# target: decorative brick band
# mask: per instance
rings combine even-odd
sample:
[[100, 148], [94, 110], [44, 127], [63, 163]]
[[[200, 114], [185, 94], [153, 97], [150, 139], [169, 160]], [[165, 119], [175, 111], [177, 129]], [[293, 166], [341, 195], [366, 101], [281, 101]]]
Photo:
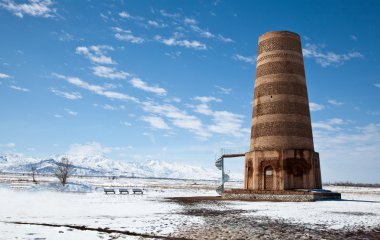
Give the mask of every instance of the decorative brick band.
[[312, 138], [312, 132], [310, 124], [300, 123], [302, 122], [269, 122], [265, 123], [262, 123], [252, 126], [251, 133], [251, 138], [261, 137], [266, 136], [296, 136], [301, 137]]
[[294, 102], [282, 101], [278, 101], [276, 102], [271, 102], [259, 104], [255, 106], [254, 105], [253, 117], [255, 117], [270, 114], [296, 114], [310, 117], [310, 113], [309, 106], [308, 104]]
[[272, 82], [292, 82], [306, 85], [306, 82], [305, 77], [295, 74], [289, 74], [282, 73], [278, 74], [273, 74], [260, 77], [255, 79], [255, 87], [257, 87], [260, 85]]
[[274, 95], [282, 94], [295, 95], [307, 98], [307, 91], [306, 86], [305, 84], [301, 84], [289, 82], [273, 82], [271, 83], [263, 84], [255, 88], [254, 93], [254, 97], [255, 99], [263, 96]]
[[294, 62], [280, 61], [278, 61], [274, 62], [269, 62], [256, 67], [256, 78], [267, 75], [274, 74], [284, 73], [285, 74], [297, 74], [301, 76], [305, 77], [304, 66], [305, 65]]
[[270, 150], [291, 149], [307, 149], [312, 150], [314, 149], [313, 144], [313, 140], [314, 139], [310, 138], [295, 136], [265, 136], [261, 137], [258, 137], [250, 140], [250, 150], [253, 151], [261, 150], [266, 151]]
[[257, 66], [261, 65], [271, 61], [290, 61], [297, 62], [301, 64], [303, 64], [303, 59], [302, 55], [296, 52], [292, 51], [273, 51], [276, 53], [270, 54], [262, 54], [262, 56], [261, 57], [257, 59]]
[[300, 41], [294, 38], [288, 37], [273, 37], [275, 38], [270, 38], [259, 42], [258, 51], [258, 55], [259, 55], [265, 52], [268, 52], [276, 50], [288, 50], [295, 51], [301, 53], [302, 49]]

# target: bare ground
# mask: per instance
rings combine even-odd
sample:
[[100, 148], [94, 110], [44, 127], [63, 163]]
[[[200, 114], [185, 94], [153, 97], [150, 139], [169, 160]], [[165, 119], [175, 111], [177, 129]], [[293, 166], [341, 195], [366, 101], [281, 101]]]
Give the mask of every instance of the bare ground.
[[[175, 233], [172, 237], [195, 239], [380, 239], [380, 227], [371, 230], [361, 229], [349, 230], [351, 229], [337, 230], [327, 229], [325, 225], [315, 226], [311, 226], [287, 223], [285, 220], [276, 220], [265, 217], [260, 217], [249, 215], [250, 211], [229, 209], [227, 202], [202, 198], [177, 198], [170, 200], [178, 204], [182, 205], [184, 210], [180, 214], [201, 217], [205, 220], [203, 224], [194, 224], [184, 229], [180, 232]], [[217, 209], [223, 210], [216, 210], [211, 207], [217, 205]]]

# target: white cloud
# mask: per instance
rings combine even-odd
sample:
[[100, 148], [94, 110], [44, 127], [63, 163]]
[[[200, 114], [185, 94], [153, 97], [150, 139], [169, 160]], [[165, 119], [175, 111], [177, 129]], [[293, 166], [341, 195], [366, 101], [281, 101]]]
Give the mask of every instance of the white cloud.
[[57, 114], [52, 115], [56, 118], [62, 118], [62, 115], [58, 114]]
[[198, 118], [194, 116], [190, 115], [174, 106], [169, 104], [162, 105], [151, 102], [143, 102], [142, 105], [144, 111], [162, 116], [168, 118], [174, 126], [184, 129], [186, 129], [196, 134], [202, 138], [206, 138], [210, 136], [210, 134], [203, 130], [202, 122]]
[[120, 17], [133, 20], [142, 21], [144, 20], [144, 18], [140, 16], [133, 16], [128, 13], [129, 12], [123, 11], [119, 13], [119, 15]]
[[[322, 171], [325, 181], [346, 181], [348, 180], [354, 182], [380, 182], [378, 171], [380, 168], [380, 163], [378, 160], [378, 151], [380, 148], [380, 123], [371, 123], [364, 126], [351, 126], [347, 125], [344, 130], [334, 131], [319, 129], [316, 130], [314, 136], [315, 148], [320, 154]], [[355, 170], [355, 174], [351, 173]]]
[[140, 44], [144, 42], [145, 41], [143, 38], [133, 35], [131, 31], [129, 30], [124, 30], [118, 27], [113, 27], [115, 28], [111, 28], [116, 32], [115, 34], [115, 38], [122, 41], [125, 41], [136, 44]]
[[102, 157], [104, 154], [112, 152], [112, 148], [102, 146], [100, 143], [96, 142], [88, 142], [90, 143], [82, 144], [72, 144], [69, 146], [69, 150], [65, 153], [70, 157], [71, 156], [72, 158], [77, 159], [84, 159], [88, 157], [94, 156], [95, 157]]
[[167, 27], [167, 25], [162, 23], [160, 23], [156, 21], [152, 20], [148, 20], [148, 25], [158, 28], [162, 28]]
[[161, 96], [166, 95], [167, 91], [164, 89], [160, 87], [156, 86], [151, 86], [147, 84], [147, 83], [138, 78], [134, 78], [130, 80], [130, 82], [132, 85], [134, 87], [145, 91], [154, 93]]
[[340, 106], [344, 104], [343, 102], [340, 102], [336, 100], [328, 100], [328, 104], [329, 103], [336, 106]]
[[380, 88], [380, 83], [375, 83], [374, 86], [378, 88]]
[[138, 102], [140, 101], [136, 98], [123, 93], [112, 91], [108, 91], [105, 87], [98, 85], [94, 85], [80, 79], [81, 78], [73, 77], [69, 77], [58, 74], [53, 74], [55, 77], [66, 80], [69, 83], [76, 86], [90, 91], [94, 93], [111, 99], [126, 100], [132, 101], [134, 102]]
[[324, 105], [319, 104], [312, 102], [310, 102], [309, 105], [310, 111], [319, 111], [324, 109], [325, 108]]
[[0, 148], [12, 148], [16, 147], [16, 144], [12, 142], [4, 144], [0, 144]]
[[213, 101], [217, 102], [221, 102], [221, 100], [217, 98], [211, 97], [196, 97], [193, 99], [201, 102], [200, 104], [193, 106], [195, 112], [211, 117], [213, 124], [207, 126], [207, 130], [212, 133], [225, 134], [231, 136], [240, 137], [245, 135], [251, 131], [248, 129], [244, 129], [243, 126], [244, 120], [243, 122], [244, 116], [242, 115], [233, 113], [226, 111], [216, 111], [212, 110], [208, 104]]
[[112, 59], [112, 58], [105, 55], [108, 51], [112, 51], [114, 50], [111, 46], [105, 45], [94, 45], [89, 47], [81, 46], [80, 46], [76, 48], [76, 52], [77, 54], [86, 56], [92, 63], [105, 64], [115, 64], [115, 63]]
[[30, 90], [26, 88], [18, 87], [20, 86], [10, 85], [9, 87], [15, 90], [25, 92], [29, 92]]
[[184, 22], [186, 24], [196, 25], [198, 22], [195, 20], [197, 19], [185, 17]]
[[123, 125], [128, 127], [133, 125], [129, 122], [123, 122]]
[[192, 40], [180, 40], [174, 37], [173, 37], [166, 39], [165, 39], [158, 35], [157, 34], [154, 38], [155, 40], [160, 42], [168, 46], [180, 46], [197, 50], [207, 50], [207, 48], [206, 44], [200, 42], [195, 40], [191, 41]]
[[229, 95], [230, 93], [231, 95], [232, 89], [230, 88], [226, 88], [216, 85], [213, 86], [218, 89], [221, 93]]
[[337, 126], [345, 124], [347, 123], [342, 119], [338, 118], [333, 118], [326, 121], [313, 122], [312, 125], [313, 129], [321, 129], [331, 131], [338, 131], [343, 130]]
[[143, 115], [142, 120], [149, 123], [152, 128], [161, 129], [170, 129], [170, 128], [167, 124], [161, 117], [153, 116], [144, 116]]
[[256, 62], [256, 56], [245, 56], [238, 54], [234, 54], [232, 58], [237, 61], [239, 61], [247, 63], [254, 65]]
[[162, 16], [170, 18], [177, 19], [181, 17], [182, 16], [178, 13], [169, 13], [164, 10], [161, 10], [159, 11]]
[[218, 102], [222, 102], [222, 100], [221, 99], [210, 96], [197, 96], [192, 99], [199, 101], [203, 103], [207, 103], [213, 101]]
[[11, 76], [3, 73], [0, 73], [0, 79], [11, 78]]
[[63, 109], [65, 110], [67, 114], [74, 116], [78, 115], [78, 113], [67, 108]]
[[23, 18], [25, 14], [26, 15], [34, 16], [35, 17], [52, 18], [56, 16], [56, 9], [51, 7], [54, 5], [54, 2], [50, 0], [30, 0], [26, 3], [16, 3], [15, 1], [11, 0], [2, 0], [4, 1], [0, 2], [0, 7], [1, 7], [11, 12], [15, 15], [21, 18]]
[[59, 96], [63, 97], [67, 99], [73, 100], [82, 99], [82, 95], [78, 92], [67, 92], [58, 90], [54, 88], [51, 88], [50, 91], [56, 95]]
[[317, 44], [306, 43], [306, 44], [305, 48], [301, 49], [303, 50], [303, 56], [306, 58], [314, 58], [317, 64], [321, 65], [322, 67], [335, 66], [333, 65], [338, 66], [343, 64], [347, 61], [356, 58], [364, 58], [364, 57], [361, 53], [354, 51], [349, 53], [343, 54], [339, 54], [332, 52], [323, 52], [322, 50], [323, 46], [315, 45]]
[[103, 66], [95, 66], [91, 68], [93, 69], [93, 74], [100, 77], [112, 79], [124, 79], [130, 75], [126, 72], [122, 71], [117, 71], [115, 68]]

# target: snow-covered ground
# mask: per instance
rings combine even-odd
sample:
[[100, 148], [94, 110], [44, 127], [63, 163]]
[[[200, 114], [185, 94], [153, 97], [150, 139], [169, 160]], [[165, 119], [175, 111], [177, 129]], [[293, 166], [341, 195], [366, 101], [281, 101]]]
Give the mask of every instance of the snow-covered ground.
[[[94, 177], [90, 178], [72, 178], [69, 185], [63, 188], [56, 184], [56, 180], [52, 177], [39, 178], [40, 184], [33, 184], [25, 176], [9, 175], [0, 175], [0, 239], [117, 239], [138, 239], [145, 236], [178, 236], [177, 234], [188, 230], [195, 226], [206, 226], [207, 220], [202, 215], [185, 213], [189, 206], [168, 200], [167, 197], [182, 196], [216, 196], [215, 189], [217, 182], [181, 180], [137, 179], [122, 178], [113, 180], [109, 178]], [[203, 202], [197, 205], [198, 209], [207, 209], [217, 211], [241, 211], [242, 216], [254, 219], [267, 219], [280, 220], [290, 224], [304, 225], [310, 228], [320, 228], [344, 230], [352, 231], [356, 229], [369, 230], [380, 227], [380, 188], [332, 187], [325, 188], [342, 193], [343, 201], [326, 201], [301, 203], [281, 202], [247, 202], [227, 201], [222, 204], [210, 204]], [[104, 194], [103, 187], [111, 187], [117, 189], [123, 187], [131, 188], [139, 187], [144, 189], [144, 195], [122, 194]], [[14, 224], [15, 222], [38, 224], [49, 224], [55, 226], [25, 225]], [[90, 230], [79, 230], [74, 226], [84, 226]], [[106, 230], [116, 230], [112, 233], [107, 233]], [[123, 230], [126, 234], [116, 233]], [[242, 183], [235, 183], [236, 187]], [[101, 231], [94, 231], [99, 227]]]

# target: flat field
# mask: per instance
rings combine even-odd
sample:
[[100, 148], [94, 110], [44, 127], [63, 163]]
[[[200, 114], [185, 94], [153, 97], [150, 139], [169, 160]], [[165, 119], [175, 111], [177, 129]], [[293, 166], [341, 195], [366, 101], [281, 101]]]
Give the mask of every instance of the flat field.
[[[317, 239], [380, 239], [380, 188], [346, 187], [325, 186], [325, 189], [342, 192], [342, 200], [298, 203], [290, 202], [251, 202], [229, 201], [182, 201], [168, 199], [177, 196], [215, 196], [216, 182], [208, 181], [122, 178], [113, 180], [106, 177], [73, 177], [65, 188], [60, 187], [54, 177], [38, 177], [39, 184], [32, 183], [29, 176], [15, 175], [0, 175], [0, 239], [117, 239]], [[104, 187], [113, 188], [139, 188], [144, 189], [144, 195], [124, 194], [106, 194], [102, 191]], [[238, 187], [242, 183], [230, 183], [229, 186]]]

